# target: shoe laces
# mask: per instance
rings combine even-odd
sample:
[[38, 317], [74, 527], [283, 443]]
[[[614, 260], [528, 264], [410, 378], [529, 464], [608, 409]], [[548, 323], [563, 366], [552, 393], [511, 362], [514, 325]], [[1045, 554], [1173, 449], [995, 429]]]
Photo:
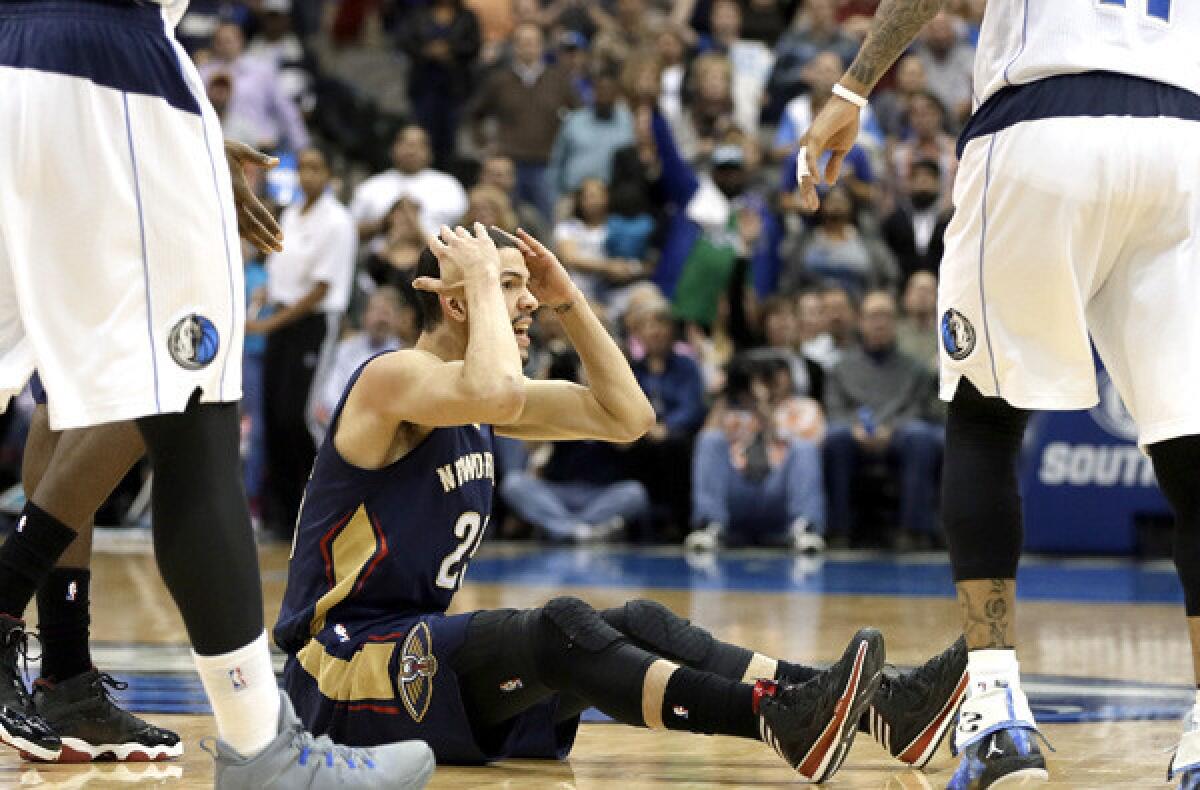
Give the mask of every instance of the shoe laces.
[[299, 763], [305, 765], [315, 758], [318, 765], [333, 768], [339, 758], [352, 770], [362, 766], [374, 769], [374, 763], [368, 751], [336, 743], [326, 735], [316, 736], [304, 730], [299, 730], [293, 734], [291, 744], [300, 752]]
[[[28, 710], [32, 709], [32, 700], [23, 679], [28, 676], [28, 664], [31, 659], [29, 655], [29, 642], [30, 638], [38, 639], [20, 627], [13, 627], [8, 630], [4, 637], [3, 644], [0, 648], [3, 655], [0, 659], [4, 663], [4, 667], [10, 671], [12, 678], [12, 686], [17, 695], [18, 699]], [[41, 657], [40, 653], [31, 660], [37, 660]]]
[[102, 698], [107, 702], [116, 706], [116, 700], [110, 689], [117, 691], [123, 691], [130, 687], [128, 683], [120, 680], [109, 674], [101, 671], [92, 682], [92, 687], [98, 694]]

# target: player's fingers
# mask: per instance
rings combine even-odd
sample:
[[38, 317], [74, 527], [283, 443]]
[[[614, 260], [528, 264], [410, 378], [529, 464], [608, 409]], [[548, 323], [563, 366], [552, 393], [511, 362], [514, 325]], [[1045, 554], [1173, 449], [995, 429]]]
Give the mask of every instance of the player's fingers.
[[454, 284], [448, 284], [438, 278], [424, 277], [418, 277], [413, 280], [412, 284], [414, 289], [433, 293], [444, 294], [453, 292], [459, 290], [463, 287], [462, 283]]
[[239, 236], [251, 244], [261, 252], [266, 253], [272, 251], [253, 224], [249, 220], [245, 213], [239, 209], [237, 213], [238, 227], [238, 232]]
[[441, 260], [443, 255], [449, 250], [443, 239], [448, 232], [448, 228], [443, 225], [440, 230], [442, 237], [436, 234], [428, 237], [427, 244], [436, 257]]
[[257, 235], [268, 241], [276, 250], [282, 250], [282, 232], [276, 223], [273, 217], [264, 206], [246, 206], [243, 211], [248, 217], [248, 222], [252, 224]]
[[800, 207], [803, 213], [814, 213], [819, 207], [819, 198], [813, 178], [807, 178], [801, 189], [801, 203]]
[[536, 254], [540, 256], [548, 255], [548, 251], [544, 245], [536, 238], [531, 234], [522, 228], [518, 228], [518, 233], [520, 237], [530, 248]]
[[460, 225], [455, 227], [454, 232], [459, 240], [468, 241], [472, 239], [471, 233], [463, 226]]
[[495, 249], [495, 243], [488, 231], [488, 229], [483, 223], [476, 221], [473, 225], [476, 239]]
[[279, 164], [279, 159], [264, 153], [244, 143], [233, 141], [225, 141], [226, 148], [239, 162], [252, 164], [269, 169]]
[[277, 236], [268, 230], [250, 208], [247, 204], [243, 203], [239, 210], [239, 229], [243, 230], [245, 234], [266, 244], [271, 250], [278, 251], [282, 249], [281, 243]]
[[519, 244], [520, 240], [517, 236], [496, 225], [490, 225], [490, 231], [500, 235], [509, 241], [514, 244]]
[[246, 204], [249, 211], [262, 227], [271, 235], [282, 240], [283, 235], [282, 230], [272, 212], [256, 197], [252, 197]]
[[838, 180], [843, 162], [846, 156], [847, 152], [843, 151], [833, 151], [825, 170], [824, 177], [825, 183], [832, 185]]

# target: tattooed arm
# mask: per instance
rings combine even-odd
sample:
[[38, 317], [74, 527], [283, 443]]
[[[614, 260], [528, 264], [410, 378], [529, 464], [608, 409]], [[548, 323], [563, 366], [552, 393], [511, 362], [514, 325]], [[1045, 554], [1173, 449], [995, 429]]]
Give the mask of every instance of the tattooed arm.
[[865, 97], [909, 45], [923, 26], [943, 8], [944, 0], [883, 0], [878, 7], [869, 32], [857, 56], [842, 80], [843, 86]]
[[[856, 58], [840, 81], [843, 87], [865, 97], [908, 46], [923, 26], [941, 10], [946, 0], [882, 0], [877, 10], [869, 32]], [[812, 212], [818, 208], [819, 200], [816, 190], [819, 161], [827, 150], [831, 155], [823, 174], [825, 183], [835, 183], [843, 161], [858, 136], [860, 111], [857, 106], [835, 95], [827, 101], [800, 142], [803, 155], [797, 160], [801, 210]]]

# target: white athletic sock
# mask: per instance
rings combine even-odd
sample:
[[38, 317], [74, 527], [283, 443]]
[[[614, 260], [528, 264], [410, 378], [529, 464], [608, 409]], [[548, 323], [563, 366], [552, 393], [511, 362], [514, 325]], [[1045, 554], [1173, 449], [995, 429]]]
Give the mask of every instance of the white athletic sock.
[[280, 704], [278, 687], [272, 666], [265, 630], [258, 638], [243, 647], [222, 655], [204, 656], [193, 653], [196, 666], [214, 713], [220, 739], [244, 757], [252, 757], [262, 751], [277, 735]]
[[992, 649], [972, 650], [968, 652], [968, 671], [970, 679], [969, 694], [974, 695], [999, 686], [1019, 688], [1019, 666], [1014, 649], [1009, 649]]

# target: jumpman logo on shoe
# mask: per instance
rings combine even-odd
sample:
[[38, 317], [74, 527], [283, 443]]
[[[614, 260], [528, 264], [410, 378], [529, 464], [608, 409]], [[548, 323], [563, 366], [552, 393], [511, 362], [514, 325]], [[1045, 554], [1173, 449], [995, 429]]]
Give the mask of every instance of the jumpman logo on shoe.
[[999, 748], [993, 739], [989, 744], [988, 752], [985, 756], [985, 760], [995, 755], [1003, 755], [1003, 749]]

